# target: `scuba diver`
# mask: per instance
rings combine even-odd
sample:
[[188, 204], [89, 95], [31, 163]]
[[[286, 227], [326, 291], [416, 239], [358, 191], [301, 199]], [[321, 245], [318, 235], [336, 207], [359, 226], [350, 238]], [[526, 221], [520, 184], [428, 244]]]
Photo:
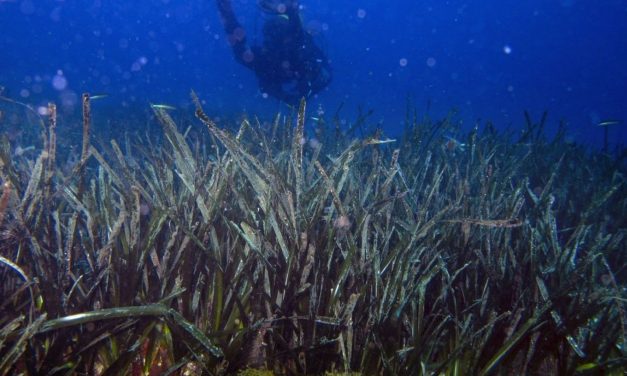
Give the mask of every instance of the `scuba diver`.
[[304, 30], [298, 12], [298, 0], [259, 0], [258, 4], [261, 10], [270, 16], [263, 26], [263, 45], [248, 46], [245, 30], [237, 20], [231, 4], [231, 0], [216, 0], [218, 9], [222, 19], [227, 36], [236, 60], [254, 72], [258, 79], [260, 90], [290, 105], [297, 105], [301, 98], [307, 98], [319, 92], [329, 84], [332, 78], [330, 65], [327, 58], [320, 48], [315, 44], [311, 35]]

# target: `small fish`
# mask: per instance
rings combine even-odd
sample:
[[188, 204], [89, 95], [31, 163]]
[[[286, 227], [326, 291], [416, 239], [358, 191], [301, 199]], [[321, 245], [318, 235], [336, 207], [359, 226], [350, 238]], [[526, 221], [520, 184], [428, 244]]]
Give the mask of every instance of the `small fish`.
[[98, 94], [91, 96], [90, 95], [90, 100], [95, 100], [107, 98], [109, 95], [104, 93], [102, 94]]
[[604, 127], [608, 126], [617, 125], [621, 123], [619, 120], [605, 120], [607, 121], [602, 121], [597, 124], [597, 126]]
[[157, 109], [171, 110], [175, 110], [177, 109], [173, 106], [165, 104], [150, 104], [151, 107]]
[[374, 145], [391, 143], [396, 142], [396, 139], [388, 139], [390, 138], [384, 139], [376, 139], [372, 138], [365, 141], [365, 144], [370, 145]]
[[457, 149], [458, 149], [463, 152], [464, 151], [465, 151], [466, 144], [459, 141], [452, 137], [448, 136], [444, 136], [447, 140], [445, 144], [446, 149], [449, 151], [453, 151]]
[[15, 152], [14, 150], [13, 156], [18, 157], [23, 155], [27, 152], [34, 150], [35, 150], [35, 147], [33, 146], [22, 147], [18, 145], [18, 146], [15, 147]]

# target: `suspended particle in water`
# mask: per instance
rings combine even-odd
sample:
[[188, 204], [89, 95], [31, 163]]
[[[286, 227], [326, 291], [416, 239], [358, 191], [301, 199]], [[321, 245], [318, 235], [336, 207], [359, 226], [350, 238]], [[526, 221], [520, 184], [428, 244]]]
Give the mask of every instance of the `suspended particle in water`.
[[365, 18], [366, 14], [366, 11], [365, 10], [360, 8], [360, 9], [357, 10], [357, 17], [361, 19]]
[[140, 209], [139, 211], [141, 216], [146, 216], [150, 214], [151, 210], [147, 203], [143, 202], [140, 205]]
[[562, 7], [572, 7], [574, 5], [575, 1], [576, 0], [561, 0], [560, 3]]
[[249, 63], [253, 61], [254, 59], [254, 53], [249, 49], [245, 50], [242, 55], [242, 60], [245, 62]]
[[66, 88], [68, 83], [66, 78], [64, 77], [63, 72], [62, 70], [58, 70], [56, 74], [52, 79], [52, 85], [55, 89], [60, 91], [65, 89]]
[[401, 58], [399, 61], [399, 65], [402, 67], [403, 67], [407, 66], [408, 62], [409, 61], [405, 58]]
[[512, 49], [511, 46], [507, 45], [506, 44], [503, 48], [503, 52], [507, 55], [511, 54], [512, 53]]
[[321, 143], [315, 138], [311, 138], [308, 143], [309, 147], [314, 150], [316, 150], [320, 148], [321, 147]]
[[26, 0], [20, 4], [20, 11], [25, 15], [32, 15], [36, 10], [35, 6], [32, 1]]
[[317, 111], [317, 116], [320, 117], [324, 116], [325, 112], [323, 107], [321, 103], [320, 105], [319, 103]]
[[609, 274], [605, 274], [601, 275], [601, 283], [605, 286], [609, 286], [612, 282], [612, 276]]
[[333, 224], [335, 229], [342, 231], [347, 231], [351, 226], [351, 222], [349, 218], [345, 215], [341, 215], [335, 219]]
[[427, 58], [426, 63], [427, 66], [432, 68], [433, 67], [436, 65], [436, 59], [432, 57], [428, 57], [430, 58]]
[[49, 113], [48, 107], [44, 106], [39, 106], [37, 109], [37, 113], [42, 116], [47, 116]]

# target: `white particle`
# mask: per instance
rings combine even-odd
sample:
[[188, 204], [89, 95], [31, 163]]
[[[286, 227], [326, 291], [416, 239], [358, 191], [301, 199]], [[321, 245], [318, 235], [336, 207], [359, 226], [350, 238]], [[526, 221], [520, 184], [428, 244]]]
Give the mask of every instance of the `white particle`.
[[36, 9], [32, 1], [26, 0], [24, 0], [20, 5], [20, 10], [23, 14], [28, 15], [30, 15], [34, 13]]
[[66, 88], [68, 83], [61, 70], [58, 70], [56, 75], [52, 78], [52, 85], [55, 89], [60, 91], [65, 89]]
[[45, 106], [41, 106], [37, 108], [38, 115], [45, 116], [49, 114], [49, 111], [47, 107]]

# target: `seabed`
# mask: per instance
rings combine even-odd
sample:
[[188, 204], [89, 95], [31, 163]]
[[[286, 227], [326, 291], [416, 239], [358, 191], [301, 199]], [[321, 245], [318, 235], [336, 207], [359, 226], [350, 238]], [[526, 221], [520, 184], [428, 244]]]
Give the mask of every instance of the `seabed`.
[[[40, 117], [41, 136], [31, 149], [16, 144], [2, 127], [9, 108], [3, 106], [0, 128], [0, 375], [267, 375], [531, 375], [586, 374], [622, 375], [627, 365], [627, 339], [625, 335], [627, 200], [625, 151], [611, 155], [565, 141], [563, 128], [550, 140], [544, 134], [545, 118], [535, 123], [529, 116], [523, 133], [499, 133], [490, 126], [462, 134], [451, 117], [435, 122], [408, 109], [405, 131], [394, 141], [376, 129], [368, 130], [368, 117], [361, 117], [346, 130], [337, 117], [308, 119], [305, 105], [262, 126], [258, 119], [245, 119], [231, 132], [216, 125], [204, 112], [194, 94], [196, 120], [182, 132], [166, 108], [153, 106], [154, 115], [163, 132], [158, 136], [133, 136], [122, 141], [94, 140], [90, 96], [83, 95], [81, 121], [71, 127], [82, 128], [82, 139], [74, 143], [75, 159], [57, 138], [56, 106], [49, 105], [45, 119]], [[12, 109], [31, 110], [14, 101]]]

